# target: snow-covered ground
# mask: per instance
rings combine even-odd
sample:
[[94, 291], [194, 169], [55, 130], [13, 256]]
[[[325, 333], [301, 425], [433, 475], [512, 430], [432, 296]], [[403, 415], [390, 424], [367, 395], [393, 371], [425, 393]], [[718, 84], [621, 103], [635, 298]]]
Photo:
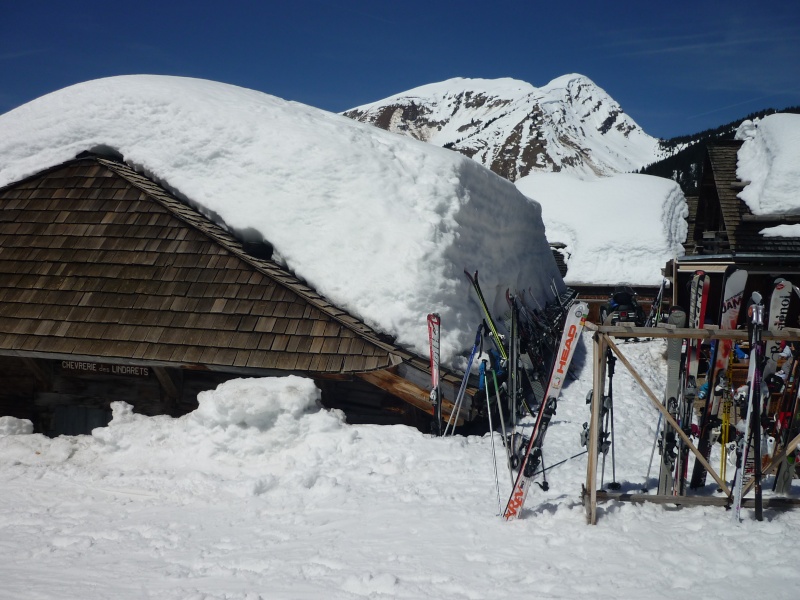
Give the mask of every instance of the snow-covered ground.
[[[795, 598], [800, 581], [795, 549], [800, 513], [765, 511], [765, 521], [755, 522], [749, 509], [739, 526], [722, 507], [683, 508], [615, 503], [601, 505], [597, 527], [587, 526], [579, 492], [585, 480], [586, 455], [571, 459], [548, 472], [549, 492], [533, 487], [521, 519], [507, 524], [500, 518], [489, 437], [434, 438], [407, 427], [347, 425], [338, 413], [317, 409], [318, 393], [309, 381], [293, 378], [232, 381], [202, 395], [200, 409], [179, 419], [137, 416], [117, 403], [112, 423], [88, 436], [48, 439], [40, 435], [0, 435], [0, 598], [126, 600], [308, 599], [405, 598], [414, 599], [619, 598]], [[658, 415], [619, 362], [614, 380], [616, 475], [624, 490], [638, 490], [644, 483]], [[578, 435], [589, 415], [584, 398], [591, 385], [591, 359], [582, 351], [578, 356], [578, 378], [566, 388], [545, 443], [545, 463], [552, 465], [581, 451]], [[663, 340], [620, 346], [658, 395], [664, 370]], [[508, 473], [498, 459], [502, 503], [511, 487]], [[610, 454], [605, 467], [605, 483], [611, 480]], [[15, 431], [7, 417], [1, 431]], [[658, 467], [654, 464], [650, 482], [653, 489]]]
[[601, 284], [661, 285], [661, 271], [668, 260], [684, 254], [682, 245], [687, 233], [688, 206], [679, 185], [671, 180], [647, 175], [623, 174], [600, 178], [590, 177], [579, 178], [569, 173], [533, 173], [514, 182], [518, 189], [541, 205], [548, 241], [566, 244], [565, 257], [568, 269], [565, 279], [568, 285]]
[[0, 116], [0, 187], [73, 158], [81, 152], [114, 149], [128, 162], [239, 234], [268, 240], [288, 267], [335, 304], [421, 353], [427, 352], [426, 313], [439, 312], [442, 318], [442, 360], [447, 362], [472, 346], [475, 327], [482, 317], [463, 270], [479, 271], [486, 299], [498, 308], [505, 303], [505, 290], [527, 290], [542, 304], [551, 299], [551, 281], [563, 286], [546, 239], [539, 206], [530, 202], [510, 183], [462, 155], [369, 126], [335, 114], [235, 86], [188, 78], [143, 75], [106, 78], [75, 85], [42, 97]]

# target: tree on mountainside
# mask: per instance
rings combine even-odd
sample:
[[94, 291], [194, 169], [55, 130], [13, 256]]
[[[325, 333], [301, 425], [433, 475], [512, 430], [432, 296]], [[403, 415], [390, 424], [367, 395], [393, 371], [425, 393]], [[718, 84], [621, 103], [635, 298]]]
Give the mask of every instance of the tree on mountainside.
[[686, 195], [696, 195], [697, 192], [707, 145], [712, 142], [720, 140], [730, 140], [734, 138], [737, 129], [744, 120], [751, 120], [760, 119], [775, 113], [785, 113], [800, 114], [800, 105], [779, 110], [767, 109], [752, 113], [742, 119], [725, 124], [715, 128], [705, 130], [695, 134], [675, 137], [662, 142], [666, 148], [674, 148], [688, 144], [688, 146], [671, 156], [640, 169], [639, 173], [671, 179], [677, 182]]

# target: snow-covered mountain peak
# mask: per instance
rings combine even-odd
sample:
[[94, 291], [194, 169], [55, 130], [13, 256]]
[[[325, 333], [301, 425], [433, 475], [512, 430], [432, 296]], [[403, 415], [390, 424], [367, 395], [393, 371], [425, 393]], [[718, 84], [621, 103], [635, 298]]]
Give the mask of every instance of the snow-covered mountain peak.
[[488, 79], [459, 77], [420, 86], [373, 103], [369, 103], [352, 109], [352, 111], [367, 111], [373, 108], [384, 106], [390, 103], [407, 104], [415, 101], [424, 102], [430, 104], [432, 100], [454, 99], [465, 95], [490, 98], [502, 98], [506, 100], [536, 92], [536, 88], [526, 82], [510, 78]]
[[587, 77], [579, 74], [568, 74], [556, 78], [539, 89], [524, 81], [508, 78], [494, 80], [457, 78], [418, 87], [403, 93], [346, 111], [345, 116], [389, 130], [461, 152], [512, 181], [535, 171], [570, 171], [582, 175], [605, 175], [636, 170], [664, 156], [659, 140], [646, 134], [608, 94]]
[[555, 78], [545, 85], [540, 88], [541, 92], [546, 92], [556, 90], [565, 90], [577, 86], [587, 85], [588, 86], [597, 87], [595, 83], [589, 78], [583, 75], [576, 73], [570, 73]]

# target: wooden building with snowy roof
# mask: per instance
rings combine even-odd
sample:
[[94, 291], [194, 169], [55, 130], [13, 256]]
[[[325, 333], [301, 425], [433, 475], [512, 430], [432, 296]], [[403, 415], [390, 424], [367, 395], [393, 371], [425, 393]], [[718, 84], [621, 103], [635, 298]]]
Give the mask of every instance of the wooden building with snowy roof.
[[[197, 394], [231, 378], [298, 374], [313, 378], [322, 391], [322, 404], [344, 410], [349, 422], [404, 423], [428, 430], [431, 414], [429, 361], [395, 345], [392, 340], [331, 303], [272, 259], [269, 246], [244, 243], [154, 182], [114, 158], [86, 155], [0, 189], [0, 414], [33, 420], [36, 431], [51, 435], [85, 433], [108, 422], [110, 401], [125, 400], [139, 413], [181, 415], [197, 407]], [[444, 372], [442, 384], [446, 415], [461, 379]], [[468, 421], [474, 416], [469, 410], [460, 414]]]
[[689, 199], [688, 230], [684, 256], [667, 264], [665, 274], [678, 283], [672, 287], [674, 304], [686, 306], [688, 296], [687, 285], [693, 273], [698, 270], [707, 272], [712, 279], [710, 305], [712, 323], [719, 305], [724, 272], [731, 266], [748, 269], [748, 286], [745, 292], [745, 298], [755, 289], [767, 294], [775, 277], [781, 276], [800, 286], [800, 237], [779, 237], [767, 236], [762, 233], [765, 229], [779, 225], [800, 225], [800, 215], [775, 214], [755, 216], [747, 205], [738, 195], [748, 183], [739, 180], [737, 174], [738, 152], [743, 142], [735, 140], [720, 140], [708, 145], [697, 197]]

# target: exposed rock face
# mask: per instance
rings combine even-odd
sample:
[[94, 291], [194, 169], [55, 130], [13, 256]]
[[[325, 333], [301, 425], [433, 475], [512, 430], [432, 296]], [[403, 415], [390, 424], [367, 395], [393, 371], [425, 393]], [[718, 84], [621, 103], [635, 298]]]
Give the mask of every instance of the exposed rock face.
[[634, 171], [671, 153], [658, 140], [646, 134], [606, 92], [582, 75], [565, 75], [540, 88], [514, 79], [483, 80], [479, 79], [454, 79], [417, 88], [377, 102], [351, 109], [343, 113], [350, 118], [457, 151], [468, 156], [513, 182], [533, 171], [571, 171], [581, 174], [605, 175]]

